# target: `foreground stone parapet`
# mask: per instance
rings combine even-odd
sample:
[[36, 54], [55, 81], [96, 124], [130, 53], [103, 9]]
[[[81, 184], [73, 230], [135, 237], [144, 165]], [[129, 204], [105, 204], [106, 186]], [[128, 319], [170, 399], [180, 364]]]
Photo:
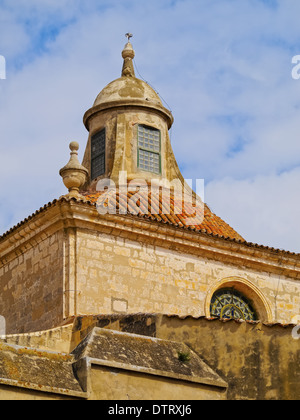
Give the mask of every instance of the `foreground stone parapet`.
[[46, 399], [79, 398], [95, 400], [154, 399], [226, 399], [227, 385], [218, 375], [201, 360], [197, 354], [184, 344], [161, 339], [105, 329], [95, 327], [81, 342], [71, 354], [53, 352], [4, 343], [0, 343], [0, 399]]
[[72, 355], [39, 350], [13, 345], [1, 343], [0, 346], [0, 399], [5, 399], [17, 392], [15, 388], [3, 389], [2, 385], [20, 388], [24, 390], [18, 393], [20, 396], [23, 392], [26, 396], [26, 390], [57, 394], [69, 397], [86, 397], [74, 375], [73, 367], [74, 359]]
[[[213, 388], [210, 391], [206, 390], [207, 395], [216, 393], [219, 398], [223, 391], [226, 391], [228, 385], [222, 379], [199, 358], [199, 356], [183, 343], [173, 342], [156, 338], [98, 328], [94, 328], [92, 332], [86, 338], [73, 352], [75, 359], [80, 361], [80, 366], [82, 366], [82, 360], [88, 358], [88, 363], [109, 368], [115, 368], [150, 375], [189, 382], [196, 384], [201, 388], [202, 385]], [[107, 376], [107, 372], [102, 371], [103, 376]], [[85, 378], [86, 374], [77, 376]], [[199, 391], [198, 396], [202, 393]]]

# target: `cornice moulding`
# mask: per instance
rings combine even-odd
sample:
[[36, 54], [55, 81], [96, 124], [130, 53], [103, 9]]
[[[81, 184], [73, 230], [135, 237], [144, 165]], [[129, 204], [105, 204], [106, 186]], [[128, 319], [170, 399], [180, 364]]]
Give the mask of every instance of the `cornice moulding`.
[[300, 260], [299, 255], [256, 245], [218, 237], [202, 232], [185, 229], [154, 221], [142, 217], [127, 215], [99, 215], [95, 206], [83, 200], [67, 199], [63, 197], [58, 201], [51, 203], [47, 208], [31, 217], [0, 239], [0, 265], [6, 263], [12, 253], [16, 256], [25, 250], [36, 245], [59, 230], [71, 228], [86, 230], [145, 242], [153, 246], [170, 249], [179, 252], [184, 252], [234, 265], [291, 277], [295, 279], [300, 279]]

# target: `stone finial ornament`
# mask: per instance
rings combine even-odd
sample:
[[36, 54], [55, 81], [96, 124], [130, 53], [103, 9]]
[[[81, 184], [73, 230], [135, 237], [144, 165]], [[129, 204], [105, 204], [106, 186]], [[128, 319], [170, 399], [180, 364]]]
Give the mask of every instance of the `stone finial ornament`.
[[122, 77], [135, 77], [135, 73], [133, 64], [132, 60], [134, 59], [135, 55], [132, 44], [130, 43], [130, 39], [133, 35], [129, 33], [128, 32], [125, 36], [128, 38], [128, 42], [125, 46], [122, 52], [122, 56], [124, 60], [123, 68], [122, 69]]
[[59, 174], [63, 179], [64, 184], [69, 191], [68, 197], [80, 197], [79, 190], [85, 183], [87, 179], [88, 175], [88, 171], [85, 167], [81, 165], [78, 159], [78, 155], [79, 145], [77, 142], [71, 142], [69, 146], [71, 152], [71, 156], [69, 161], [67, 165], [60, 170]]

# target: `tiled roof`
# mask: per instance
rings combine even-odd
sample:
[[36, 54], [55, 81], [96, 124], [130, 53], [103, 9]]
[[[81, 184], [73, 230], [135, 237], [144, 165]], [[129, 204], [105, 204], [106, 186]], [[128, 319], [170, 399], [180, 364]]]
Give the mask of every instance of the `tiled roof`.
[[[134, 195], [137, 193], [129, 192], [125, 196], [117, 191], [113, 195], [106, 192], [104, 193], [99, 192], [95, 193], [82, 193], [88, 201], [94, 204], [99, 203], [99, 198], [101, 203], [105, 203], [105, 207], [112, 204], [112, 199], [114, 199], [117, 214], [131, 214], [142, 215], [150, 220], [168, 223], [177, 227], [189, 227], [199, 231], [203, 230], [207, 233], [227, 238], [245, 241], [236, 231], [219, 217], [212, 212], [206, 204], [204, 206], [204, 219], [203, 216], [203, 211], [196, 214], [194, 208], [189, 203], [182, 203], [182, 199], [178, 200], [171, 195], [170, 200], [170, 209], [163, 205], [162, 195], [152, 195], [145, 192], [139, 192], [139, 200], [136, 206], [134, 205]], [[194, 216], [191, 225], [191, 215]], [[137, 207], [141, 210], [137, 214]], [[176, 209], [184, 209], [179, 212]]]
[[[205, 214], [208, 210], [217, 223], [218, 220], [226, 226], [228, 230], [232, 230], [236, 235], [226, 235], [226, 231], [219, 226], [220, 231], [225, 233], [216, 233], [216, 229], [207, 229], [204, 227], [204, 223], [207, 219], [206, 215], [204, 221], [198, 229], [188, 226], [180, 225], [180, 227], [193, 231], [197, 231], [202, 234], [210, 236], [215, 238], [222, 239], [235, 243], [242, 244], [248, 248], [260, 250], [283, 255], [287, 257], [299, 258], [300, 254], [298, 253], [268, 246], [252, 242], [248, 242], [244, 239], [236, 232], [230, 226], [217, 216], [211, 212], [209, 208], [205, 204]], [[74, 197], [70, 198], [67, 196], [63, 196], [50, 202], [39, 209], [34, 213], [23, 220], [1, 235], [0, 236], [0, 242], [5, 240], [10, 235], [14, 233], [18, 229], [42, 213], [62, 202], [72, 202], [91, 205], [94, 206], [100, 195], [89, 193], [85, 193], [85, 197]], [[143, 216], [143, 217], [159, 221], [159, 219], [151, 214]], [[160, 223], [167, 223], [171, 225], [178, 226], [168, 221], [163, 221], [161, 218]]]

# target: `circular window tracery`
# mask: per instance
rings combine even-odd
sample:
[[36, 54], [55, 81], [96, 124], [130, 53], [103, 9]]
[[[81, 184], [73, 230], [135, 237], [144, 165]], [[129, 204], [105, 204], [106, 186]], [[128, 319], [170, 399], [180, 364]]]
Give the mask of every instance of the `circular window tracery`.
[[242, 319], [248, 321], [254, 321], [258, 320], [257, 314], [254, 308], [251, 303], [243, 294], [232, 288], [223, 288], [214, 293], [213, 297], [211, 302], [210, 311], [212, 317], [217, 317], [223, 319]]

